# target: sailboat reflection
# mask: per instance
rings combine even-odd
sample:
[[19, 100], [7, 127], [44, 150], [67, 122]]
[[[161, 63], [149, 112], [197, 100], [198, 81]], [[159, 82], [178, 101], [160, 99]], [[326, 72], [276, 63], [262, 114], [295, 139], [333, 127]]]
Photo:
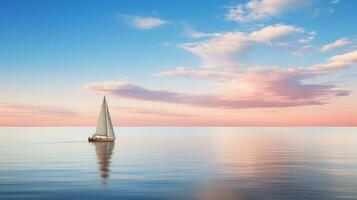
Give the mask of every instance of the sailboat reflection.
[[103, 182], [104, 186], [107, 182], [107, 180], [109, 176], [110, 168], [110, 161], [114, 147], [114, 142], [95, 142], [94, 145], [95, 145], [98, 162], [101, 175]]

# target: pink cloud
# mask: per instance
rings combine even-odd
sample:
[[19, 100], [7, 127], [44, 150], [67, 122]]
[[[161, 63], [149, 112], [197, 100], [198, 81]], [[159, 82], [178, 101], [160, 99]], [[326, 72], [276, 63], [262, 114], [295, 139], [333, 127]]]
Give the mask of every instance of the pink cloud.
[[[87, 123], [82, 120], [84, 118], [78, 119], [79, 115], [77, 112], [67, 109], [63, 107], [43, 105], [36, 105], [13, 103], [0, 103], [0, 126], [58, 126], [79, 125], [83, 125]], [[74, 118], [79, 120], [73, 120]]]
[[289, 25], [280, 24], [276, 24], [276, 25], [267, 26], [257, 31], [252, 32], [250, 35], [249, 35], [252, 40], [259, 42], [269, 42], [279, 38], [286, 37], [284, 36], [290, 35], [294, 33], [300, 32], [304, 32], [305, 31], [301, 28], [297, 28], [293, 26]]
[[59, 117], [66, 116], [73, 116], [77, 115], [77, 113], [71, 110], [61, 107], [55, 106], [35, 105], [22, 104], [12, 103], [0, 103], [0, 111], [1, 115], [7, 115], [28, 116], [43, 116], [56, 117], [61, 116]]
[[329, 84], [314, 84], [312, 83], [308, 84], [302, 82], [306, 79], [312, 78], [316, 76], [316, 74], [299, 68], [295, 69], [271, 68], [266, 69], [258, 69], [253, 76], [255, 78], [250, 80], [253, 81], [255, 80], [261, 83], [260, 88], [262, 93], [269, 93], [273, 94], [272, 96], [283, 98], [283, 99], [295, 101], [299, 99], [305, 99], [316, 100], [322, 103], [336, 96], [345, 96], [349, 94], [349, 90], [340, 89], [337, 85]]
[[158, 73], [157, 76], [179, 76], [206, 79], [217, 83], [218, 90], [198, 94], [180, 93], [167, 90], [161, 90], [149, 89], [142, 87], [130, 82], [124, 82], [118, 81], [86, 84], [84, 88], [87, 92], [105, 95], [109, 95], [120, 98], [125, 98], [138, 100], [153, 101], [187, 105], [195, 107], [201, 107], [234, 109], [249, 108], [276, 107], [289, 107], [309, 105], [320, 105], [328, 103], [330, 100], [336, 97], [349, 95], [350, 91], [333, 84], [313, 83], [305, 83], [305, 80], [312, 79], [320, 75], [325, 74], [337, 68], [343, 68], [348, 66], [357, 62], [357, 51], [335, 56], [328, 59], [326, 63], [303, 68], [304, 67], [260, 67], [244, 69], [227, 69], [222, 71], [202, 70], [196, 70], [181, 68], [175, 70]]
[[[210, 80], [217, 83], [220, 88], [220, 93], [215, 94], [226, 99], [235, 100], [237, 104], [242, 103], [247, 107], [268, 107], [291, 106], [303, 105], [326, 104], [332, 99], [339, 96], [345, 96], [349, 95], [350, 91], [344, 89], [337, 85], [332, 84], [314, 83], [305, 83], [305, 80], [313, 80], [316, 76], [324, 75], [334, 70], [344, 68], [357, 63], [357, 51], [353, 51], [348, 53], [331, 57], [326, 63], [315, 65], [308, 67], [259, 67], [244, 69], [227, 69], [222, 71], [204, 70], [197, 70], [180, 68], [170, 71], [164, 71], [155, 75], [162, 77], [177, 76]], [[255, 101], [258, 97], [261, 101]], [[248, 99], [252, 104], [247, 103]]]
[[[108, 95], [119, 98], [125, 98], [139, 100], [181, 104], [199, 107], [222, 108], [229, 108], [233, 109], [246, 108], [273, 107], [287, 107], [307, 105], [318, 105], [323, 104], [332, 96], [347, 95], [349, 91], [340, 90], [331, 85], [312, 85], [314, 84], [304, 85], [299, 82], [299, 76], [295, 76], [295, 80], [289, 80], [289, 76], [292, 77], [291, 73], [280, 73], [278, 77], [276, 75], [269, 80], [265, 79], [260, 81], [256, 78], [259, 78], [267, 76], [266, 71], [257, 71], [245, 75], [247, 80], [253, 78], [261, 84], [255, 89], [262, 94], [248, 97], [241, 96], [239, 92], [231, 88], [229, 90], [229, 94], [223, 92], [219, 93], [193, 94], [179, 93], [166, 90], [157, 90], [147, 89], [129, 82], [107, 82], [86, 84], [84, 88], [87, 92], [104, 95]], [[285, 83], [285, 87], [281, 85]], [[234, 95], [238, 93], [238, 97]]]
[[328, 72], [334, 70], [345, 68], [351, 65], [356, 64], [357, 64], [357, 50], [350, 52], [344, 54], [332, 56], [328, 61], [327, 63], [314, 65], [310, 69], [317, 72]]
[[[322, 105], [327, 104], [337, 97], [350, 95], [350, 91], [342, 88], [338, 85], [329, 83], [313, 83], [314, 79], [319, 76], [328, 74], [337, 69], [342, 69], [357, 63], [357, 51], [353, 51], [345, 54], [333, 56], [324, 63], [305, 67], [261, 67], [239, 68], [218, 68], [214, 70], [205, 68], [200, 70], [180, 68], [170, 71], [166, 71], [155, 74], [156, 76], [163, 77], [180, 76], [211, 81], [215, 87], [199, 93], [177, 92], [169, 90], [150, 89], [131, 82], [119, 81], [110, 81], [84, 84], [84, 88], [87, 92], [102, 95], [108, 95], [117, 98], [123, 98], [141, 101], [147, 101], [169, 103], [178, 105], [191, 106], [186, 109], [203, 109], [207, 108], [224, 109], [246, 109], [251, 108], [253, 113], [256, 108], [268, 108], [291, 107], [314, 105]], [[192, 48], [200, 47], [197, 49], [207, 57], [211, 52], [211, 48], [218, 52], [218, 59], [209, 61], [220, 61], [236, 63], [236, 61], [230, 59], [230, 53], [238, 49], [239, 45], [226, 51], [225, 45], [229, 46], [228, 40], [219, 41], [223, 38], [216, 36], [207, 42], [193, 44]], [[141, 118], [151, 112], [164, 116], [168, 113], [162, 113], [151, 110], [132, 109], [127, 112], [137, 113]], [[223, 125], [233, 124], [237, 125], [236, 121], [231, 119], [224, 120], [216, 119]], [[300, 120], [297, 124], [306, 124], [315, 123], [303, 118], [296, 117], [294, 120]], [[279, 124], [279, 123], [261, 119], [262, 124]], [[247, 35], [233, 34], [229, 36], [240, 38], [242, 36], [247, 40]], [[284, 121], [285, 117], [281, 117], [281, 124], [291, 124], [291, 120]], [[265, 39], [257, 33], [256, 37], [266, 40], [275, 40], [270, 36]], [[255, 120], [245, 122], [242, 124], [257, 124]], [[195, 123], [199, 124], [197, 117], [191, 117], [195, 119]], [[212, 119], [213, 115], [206, 119], [206, 122]], [[318, 110], [319, 106], [315, 106], [313, 109]], [[180, 117], [176, 116], [175, 119], [179, 121]], [[214, 116], [218, 115], [222, 112], [217, 112]], [[181, 120], [184, 125], [187, 121]], [[212, 41], [217, 42], [213, 46]], [[255, 114], [252, 118], [256, 119]], [[233, 110], [230, 115], [234, 114]], [[300, 113], [300, 117], [304, 115]], [[335, 124], [329, 121], [330, 124]], [[254, 39], [249, 38], [250, 41]], [[133, 123], [128, 121], [129, 124]]]
[[341, 47], [345, 46], [351, 43], [350, 42], [347, 38], [342, 38], [340, 39], [339, 39], [334, 42], [323, 46], [320, 50], [323, 51], [328, 51]]
[[126, 112], [132, 114], [144, 115], [151, 116], [171, 117], [185, 118], [190, 117], [195, 117], [200, 115], [195, 114], [179, 113], [181, 112], [174, 111], [170, 111], [165, 109], [159, 108], [150, 108], [138, 107], [118, 106], [112, 106], [111, 109], [111, 111], [115, 112], [117, 111], [121, 113]]

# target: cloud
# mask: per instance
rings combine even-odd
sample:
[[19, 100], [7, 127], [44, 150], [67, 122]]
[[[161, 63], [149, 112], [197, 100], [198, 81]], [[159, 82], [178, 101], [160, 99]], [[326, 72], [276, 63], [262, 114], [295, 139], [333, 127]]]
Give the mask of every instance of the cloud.
[[224, 80], [237, 78], [237, 77], [234, 73], [217, 71], [207, 70], [198, 70], [186, 69], [182, 67], [179, 67], [174, 70], [161, 72], [159, 73], [154, 74], [155, 76], [162, 77], [183, 76], [181, 77], [199, 78], [208, 79], [219, 80]]
[[338, 0], [332, 0], [331, 3], [334, 4], [340, 3], [340, 1]]
[[295, 27], [290, 25], [280, 24], [276, 24], [274, 25], [267, 26], [255, 31], [249, 33], [237, 32], [239, 31], [234, 32], [216, 33], [215, 35], [204, 41], [198, 42], [181, 44], [180, 47], [189, 52], [192, 53], [200, 58], [202, 62], [202, 66], [206, 68], [228, 68], [239, 67], [240, 62], [244, 56], [253, 45], [258, 43], [263, 44], [270, 44], [286, 37], [295, 33], [301, 33], [305, 31], [301, 28]]
[[[304, 70], [298, 69], [268, 68], [264, 69], [257, 69], [249, 70], [237, 75], [240, 79], [236, 80], [231, 77], [227, 77], [228, 82], [224, 84], [224, 90], [214, 93], [189, 94], [185, 93], [179, 93], [166, 90], [157, 90], [147, 89], [129, 82], [114, 81], [110, 82], [95, 83], [91, 83], [84, 85], [85, 91], [96, 94], [104, 95], [108, 95], [119, 98], [125, 98], [138, 100], [151, 101], [180, 104], [198, 107], [221, 108], [237, 109], [244, 108], [279, 107], [287, 107], [309, 105], [318, 105], [325, 104], [331, 97], [348, 95], [349, 91], [341, 89], [334, 85], [322, 84], [303, 84], [302, 80], [313, 76]], [[241, 85], [250, 85], [250, 90], [242, 92]], [[204, 74], [200, 73], [195, 76], [197, 77]]]
[[303, 56], [309, 53], [314, 51], [314, 49], [312, 45], [308, 44], [309, 45], [306, 45], [298, 49], [294, 52], [292, 53], [295, 55], [299, 56]]
[[277, 24], [275, 25], [267, 26], [261, 29], [262, 30], [255, 31], [253, 32], [249, 35], [252, 40], [259, 42], [264, 42], [262, 43], [273, 41], [273, 40], [281, 38], [294, 33], [300, 32], [304, 32], [305, 31], [301, 28], [297, 28], [291, 25]]
[[[313, 105], [323, 105], [329, 103], [333, 98], [350, 95], [350, 91], [343, 88], [336, 84], [328, 83], [313, 83], [315, 78], [329, 73], [334, 70], [344, 68], [357, 62], [357, 51], [331, 57], [325, 63], [313, 65], [308, 67], [278, 67], [272, 66], [244, 67], [244, 56], [253, 48], [264, 45], [282, 47], [293, 51], [297, 55], [303, 55], [315, 49], [311, 43], [315, 39], [316, 33], [306, 31], [302, 28], [291, 25], [279, 24], [264, 26], [250, 32], [237, 31], [208, 33], [198, 31], [188, 24], [183, 23], [185, 32], [190, 38], [200, 39], [195, 42], [179, 44], [179, 47], [197, 56], [201, 61], [203, 69], [196, 70], [180, 67], [170, 71], [163, 71], [154, 75], [161, 77], [167, 77], [176, 76], [207, 80], [213, 83], [213, 87], [199, 93], [179, 92], [167, 90], [150, 89], [131, 82], [121, 81], [108, 81], [96, 83], [88, 83], [83, 86], [84, 90], [90, 93], [143, 101], [150, 101], [184, 105], [194, 107], [202, 107], [224, 109], [260, 108], [281, 107], [289, 107]], [[230, 9], [227, 19], [242, 22], [265, 20], [279, 15], [289, 10], [305, 5], [308, 1], [282, 0], [252, 0], [245, 4], [239, 4], [235, 7]], [[144, 114], [156, 111], [131, 109], [135, 113]]]
[[84, 87], [85, 90], [96, 94], [110, 95], [119, 97], [123, 97], [133, 99], [156, 101], [170, 102], [173, 103], [178, 102], [181, 97], [180, 94], [163, 90], [149, 90], [136, 85], [130, 82], [122, 81], [111, 81], [107, 82], [99, 83], [94, 83], [86, 84]]
[[248, 100], [255, 101], [255, 106], [259, 107], [256, 99], [259, 97], [263, 106], [267, 102], [278, 102], [283, 103], [290, 102], [292, 107], [300, 103], [304, 105], [320, 104], [324, 104], [334, 97], [349, 95], [350, 91], [344, 89], [337, 85], [332, 84], [312, 83], [306, 84], [306, 80], [310, 81], [314, 78], [318, 76], [324, 75], [334, 70], [341, 69], [357, 63], [357, 50], [344, 54], [333, 56], [325, 63], [314, 65], [307, 67], [254, 67], [242, 69], [230, 69], [222, 71], [185, 69], [181, 67], [171, 71], [164, 71], [155, 75], [162, 77], [177, 76], [202, 79], [217, 82], [221, 89], [216, 95], [222, 96], [229, 99]]
[[256, 67], [242, 70], [222, 72], [202, 70], [192, 70], [178, 69], [171, 71], [160, 73], [160, 76], [177, 76], [195, 78], [216, 81], [223, 81], [222, 86], [228, 95], [238, 97], [256, 98], [258, 96], [261, 98], [266, 97], [270, 99], [284, 98], [291, 99], [319, 99], [321, 100], [328, 96], [340, 96], [343, 94], [348, 94], [348, 91], [340, 89], [338, 86], [329, 84], [303, 84], [304, 80], [313, 78], [326, 72], [327, 71], [318, 71], [313, 68], [302, 68], [296, 67], [292, 68], [282, 67]]
[[332, 62], [341, 62], [350, 64], [351, 63], [357, 63], [357, 50], [354, 51], [340, 55], [336, 55], [330, 58], [329, 60]]
[[302, 44], [306, 44], [310, 43], [314, 40], [314, 36], [307, 36], [309, 37], [299, 39], [298, 42]]
[[0, 126], [85, 126], [92, 125], [86, 117], [75, 111], [67, 108], [63, 107], [48, 105], [25, 104], [23, 103], [10, 103], [4, 102], [0, 104]]
[[191, 25], [185, 22], [183, 23], [182, 23], [184, 31], [187, 36], [191, 38], [203, 38], [217, 36], [221, 34], [219, 33], [207, 33], [198, 31]]
[[309, 69], [299, 68], [259, 68], [252, 72], [248, 72], [246, 76], [246, 80], [250, 83], [256, 86], [256, 91], [254, 95], [267, 98], [272, 99], [281, 99], [289, 101], [303, 100], [308, 101], [313, 101], [318, 102], [321, 104], [325, 104], [329, 100], [334, 97], [339, 96], [344, 96], [349, 95], [350, 91], [342, 89], [338, 85], [328, 84], [305, 83], [304, 84], [305, 80], [311, 79], [317, 76], [318, 74], [314, 72], [309, 71]]
[[151, 29], [159, 27], [164, 25], [168, 23], [169, 21], [161, 19], [156, 17], [146, 16], [141, 16], [123, 15], [119, 15], [120, 17], [129, 23], [129, 24], [138, 29]]
[[119, 98], [125, 98], [146, 101], [152, 101], [186, 105], [196, 107], [202, 107], [228, 109], [257, 108], [272, 107], [288, 107], [312, 105], [320, 105], [327, 104], [332, 98], [349, 95], [350, 91], [342, 88], [336, 84], [313, 83], [305, 83], [308, 79], [310, 81], [318, 76], [324, 75], [334, 70], [341, 69], [357, 63], [357, 50], [347, 53], [333, 56], [328, 59], [326, 63], [318, 64], [307, 67], [253, 67], [241, 69], [226, 69], [218, 71], [208, 70], [200, 70], [186, 69], [181, 67], [171, 71], [166, 71], [155, 75], [163, 77], [176, 76], [205, 79], [216, 82], [216, 88], [212, 88], [208, 91], [196, 94], [175, 92], [168, 90], [162, 90], [148, 89], [135, 84], [131, 82], [121, 81], [116, 81], [85, 84], [83, 88], [86, 92], [102, 95], [108, 95]]
[[342, 38], [332, 43], [325, 45], [321, 48], [321, 51], [329, 51], [340, 47], [345, 46], [348, 44], [350, 44], [350, 41], [346, 38]]
[[291, 72], [299, 72], [303, 71], [305, 74], [318, 75], [325, 74], [334, 70], [341, 69], [348, 67], [353, 64], [357, 64], [357, 50], [346, 53], [333, 56], [328, 59], [326, 63], [317, 64], [307, 67], [257, 67], [249, 69], [231, 69], [223, 71], [204, 70], [200, 70], [186, 69], [182, 67], [177, 68], [174, 70], [168, 71], [164, 71], [159, 73], [153, 74], [160, 77], [165, 77], [178, 76], [185, 77], [206, 79], [213, 80], [231, 80], [243, 78], [240, 76], [250, 71], [255, 71], [258, 69], [268, 69], [263, 73], [272, 74], [267, 72], [271, 69], [273, 73], [278, 71], [275, 69], [284, 69]]
[[250, 46], [250, 40], [244, 33], [240, 32], [227, 32], [229, 33], [224, 33], [218, 36], [213, 37], [206, 41], [200, 42], [182, 44], [179, 46], [189, 52], [199, 56], [202, 61], [202, 66], [207, 68], [226, 67], [234, 67], [239, 56], [245, 52]]
[[121, 113], [126, 112], [132, 114], [136, 114], [152, 116], [172, 117], [178, 117], [182, 118], [191, 117], [195, 117], [199, 115], [194, 114], [180, 113], [167, 110], [160, 108], [156, 109], [150, 108], [134, 107], [120, 106], [115, 106], [111, 107], [111, 109], [113, 112], [118, 111]]
[[41, 116], [54, 117], [73, 116], [77, 115], [77, 113], [68, 109], [60, 107], [55, 106], [35, 105], [22, 104], [14, 103], [0, 103], [0, 111], [1, 115], [6, 115], [27, 116]]
[[228, 9], [228, 13], [226, 15], [226, 19], [228, 20], [240, 22], [242, 23], [249, 22], [265, 20], [278, 16], [288, 11], [299, 8], [309, 3], [307, 0], [249, 0], [249, 2], [245, 4], [238, 4]]
[[322, 64], [318, 64], [311, 67], [311, 69], [317, 71], [321, 72], [325, 72], [333, 70], [340, 69], [347, 67], [353, 64], [357, 64], [357, 50], [354, 51], [339, 55], [336, 55], [330, 58], [327, 63]]

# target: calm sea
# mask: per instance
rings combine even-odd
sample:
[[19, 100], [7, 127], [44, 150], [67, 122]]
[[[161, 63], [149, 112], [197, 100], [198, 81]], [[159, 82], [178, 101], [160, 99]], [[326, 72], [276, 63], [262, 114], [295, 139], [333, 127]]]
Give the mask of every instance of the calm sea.
[[115, 128], [117, 139], [115, 143], [87, 143], [87, 138], [95, 128], [71, 128], [0, 128], [0, 199], [216, 199], [220, 200], [231, 199], [247, 200], [252, 199], [276, 200], [283, 199], [357, 199], [357, 128], [159, 128]]

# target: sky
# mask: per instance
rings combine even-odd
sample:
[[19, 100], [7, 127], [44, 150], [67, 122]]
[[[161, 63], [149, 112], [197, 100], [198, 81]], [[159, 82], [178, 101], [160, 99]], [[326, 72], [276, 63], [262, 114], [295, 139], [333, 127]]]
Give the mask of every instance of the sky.
[[95, 126], [103, 96], [107, 98], [114, 126], [357, 126], [357, 28], [354, 24], [357, 18], [357, 2], [352, 0], [253, 0], [231, 1], [216, 0], [176, 1], [152, 0], [148, 1], [130, 0], [81, 1], [57, 0], [0, 0], [0, 126]]

